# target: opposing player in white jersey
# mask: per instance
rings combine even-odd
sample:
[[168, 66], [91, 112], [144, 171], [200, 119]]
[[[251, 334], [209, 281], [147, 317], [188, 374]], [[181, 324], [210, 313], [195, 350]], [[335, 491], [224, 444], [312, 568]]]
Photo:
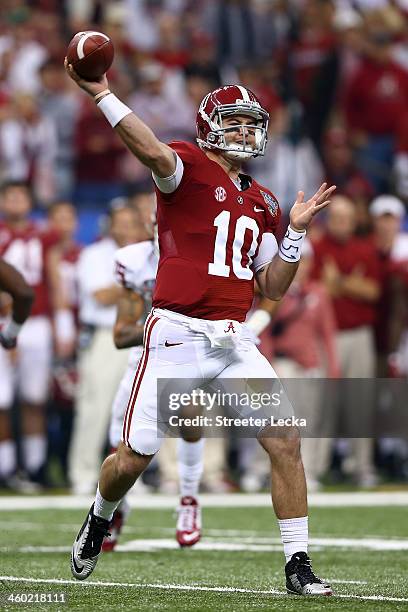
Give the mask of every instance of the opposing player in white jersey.
[[[103, 462], [95, 500], [73, 544], [71, 556], [71, 569], [75, 578], [83, 580], [94, 571], [114, 510], [159, 450], [163, 440], [158, 431], [158, 402], [157, 383], [158, 379], [177, 380], [190, 390], [196, 388], [194, 381], [213, 382], [222, 379], [237, 379], [245, 384], [248, 379], [264, 379], [272, 384], [277, 377], [271, 365], [260, 353], [242, 326], [253, 300], [255, 279], [264, 297], [281, 300], [295, 276], [306, 231], [314, 215], [328, 205], [330, 194], [336, 189], [325, 184], [306, 202], [301, 191], [290, 211], [290, 223], [279, 249], [275, 237], [280, 216], [279, 204], [270, 190], [242, 172], [243, 161], [264, 154], [267, 138], [268, 114], [254, 94], [243, 85], [228, 85], [209, 93], [200, 104], [197, 115], [197, 145], [185, 142], [165, 144], [127, 107], [110, 92], [106, 75], [94, 81], [83, 81], [66, 61], [67, 72], [93, 99], [122, 140], [139, 160], [151, 170], [156, 185], [160, 258], [151, 314], [146, 321], [143, 356], [136, 371], [118, 450]], [[294, 427], [284, 428], [280, 436], [264, 426], [256, 436], [270, 458], [273, 506], [278, 519], [286, 561], [285, 574], [287, 592], [299, 595], [331, 595], [331, 586], [314, 574], [307, 552], [308, 542], [307, 490], [300, 450], [300, 434]]]
[[[116, 450], [121, 440], [123, 422], [136, 371], [143, 352], [143, 332], [145, 319], [151, 308], [152, 297], [159, 258], [158, 249], [153, 241], [149, 240], [127, 246], [117, 251], [115, 258], [115, 274], [117, 282], [123, 287], [123, 293], [118, 303], [117, 319], [114, 329], [114, 341], [117, 349], [130, 348], [128, 366], [119, 386], [113, 403], [109, 434], [109, 441], [112, 451]], [[180, 437], [177, 441], [177, 454], [181, 495], [176, 532], [176, 538], [180, 546], [192, 546], [201, 539], [201, 511], [198, 498], [198, 490], [203, 468], [202, 459], [204, 440], [188, 441]], [[114, 549], [121, 531], [130, 511], [130, 507], [125, 496], [113, 515], [109, 530], [111, 535], [104, 540], [102, 550], [106, 552]]]

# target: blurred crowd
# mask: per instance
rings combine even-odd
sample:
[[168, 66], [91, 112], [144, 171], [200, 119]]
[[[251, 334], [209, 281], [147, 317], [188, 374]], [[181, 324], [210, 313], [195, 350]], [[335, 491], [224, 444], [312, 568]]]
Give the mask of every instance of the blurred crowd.
[[[195, 113], [204, 94], [222, 84], [240, 82], [254, 91], [270, 114], [267, 154], [248, 164], [248, 172], [275, 193], [286, 216], [300, 188], [308, 198], [324, 180], [337, 185], [336, 195], [326, 214], [312, 227], [310, 242], [296, 278], [285, 299], [277, 306], [258, 299], [253, 308], [267, 311], [271, 321], [260, 335], [261, 349], [283, 378], [397, 378], [408, 376], [408, 237], [406, 233], [408, 193], [408, 3], [404, 0], [106, 0], [3, 0], [0, 6], [0, 180], [3, 185], [0, 208], [0, 255], [18, 267], [37, 291], [36, 307], [16, 352], [0, 355], [0, 484], [27, 491], [40, 486], [71, 486], [75, 492], [92, 492], [97, 472], [84, 480], [74, 434], [75, 411], [84, 399], [78, 392], [80, 374], [88, 373], [86, 395], [95, 425], [85, 435], [96, 467], [106, 449], [107, 414], [126, 362], [126, 351], [116, 351], [111, 340], [118, 291], [113, 277], [113, 254], [117, 247], [152, 238], [152, 214], [156, 206], [150, 174], [126, 149], [94, 104], [64, 75], [63, 62], [68, 41], [78, 31], [95, 29], [110, 35], [115, 45], [115, 61], [108, 74], [111, 89], [147, 123], [161, 140], [195, 140]], [[408, 481], [408, 446], [404, 438], [337, 439], [334, 419], [318, 440], [305, 441], [304, 450], [309, 487], [318, 487], [321, 482], [351, 482], [369, 488], [383, 479]], [[233, 440], [209, 442], [205, 486], [210, 490], [226, 490], [240, 485], [246, 491], [264, 487], [268, 472], [252, 441]], [[174, 457], [171, 450], [145, 476], [146, 483], [171, 491], [174, 470], [169, 465]], [[376, 397], [343, 397], [338, 413], [351, 419], [376, 410]], [[305, 395], [318, 416], [324, 415], [324, 401], [310, 383]], [[88, 360], [96, 328], [101, 329], [100, 364]], [[97, 377], [105, 363], [111, 364], [110, 377]], [[99, 254], [91, 265], [88, 251], [97, 245]], [[1, 316], [7, 315], [7, 297], [1, 297]]]
[[68, 41], [77, 30], [98, 29], [111, 36], [115, 47], [115, 62], [109, 73], [111, 87], [163, 140], [195, 138], [194, 120], [197, 107], [206, 92], [224, 83], [241, 82], [253, 89], [271, 115], [268, 155], [256, 164], [255, 174], [273, 188], [285, 210], [291, 203], [299, 185], [308, 193], [325, 177], [336, 182], [339, 189], [357, 202], [361, 230], [367, 225], [367, 203], [375, 194], [392, 191], [404, 199], [408, 196], [408, 65], [407, 28], [408, 10], [406, 2], [374, 0], [219, 0], [152, 0], [82, 1], [24, 0], [3, 1], [0, 8], [0, 171], [3, 178], [30, 181], [39, 207], [62, 197], [72, 199], [77, 207], [102, 206], [114, 197], [138, 190], [149, 175], [127, 152], [92, 103], [66, 78], [62, 65]]

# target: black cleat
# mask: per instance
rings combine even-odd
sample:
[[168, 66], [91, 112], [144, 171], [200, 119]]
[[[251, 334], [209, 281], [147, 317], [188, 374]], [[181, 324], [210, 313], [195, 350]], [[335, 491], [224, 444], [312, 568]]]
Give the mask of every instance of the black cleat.
[[318, 595], [331, 596], [333, 592], [330, 585], [319, 578], [314, 574], [311, 566], [311, 562], [306, 552], [296, 552], [291, 558], [285, 566], [286, 582], [287, 593], [306, 596], [309, 595]]
[[102, 552], [109, 552], [114, 550], [118, 542], [118, 539], [129, 515], [131, 509], [125, 498], [122, 500], [117, 508], [114, 513], [111, 521], [109, 525], [109, 530], [110, 532], [106, 538], [105, 536], [102, 546]]
[[93, 514], [94, 505], [92, 505], [84, 523], [81, 528], [72, 547], [71, 558], [71, 570], [74, 577], [79, 580], [84, 580], [91, 574], [95, 567], [102, 548], [103, 539], [110, 535], [108, 530], [110, 521], [97, 517]]

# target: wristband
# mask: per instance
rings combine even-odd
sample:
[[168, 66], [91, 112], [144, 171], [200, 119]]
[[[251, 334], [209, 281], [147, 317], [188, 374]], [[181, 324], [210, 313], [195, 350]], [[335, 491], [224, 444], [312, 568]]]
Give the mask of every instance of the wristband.
[[62, 342], [69, 342], [75, 339], [76, 332], [73, 314], [70, 310], [66, 309], [60, 309], [62, 310], [57, 310], [54, 317], [55, 331], [58, 340]]
[[95, 95], [94, 98], [95, 103], [96, 103], [103, 97], [111, 93], [112, 92], [108, 89], [106, 89], [101, 92]]
[[306, 235], [306, 230], [299, 232], [292, 229], [289, 224], [286, 233], [279, 247], [279, 255], [281, 259], [287, 262], [291, 263], [299, 261], [301, 256], [302, 245]]
[[133, 112], [133, 111], [122, 102], [121, 102], [114, 94], [110, 93], [103, 97], [101, 101], [97, 105], [102, 112], [112, 127], [115, 127], [124, 117]]
[[246, 323], [246, 326], [252, 330], [256, 336], [259, 336], [269, 324], [272, 318], [270, 314], [266, 310], [258, 309], [251, 315], [249, 319]]
[[8, 340], [12, 340], [16, 339], [22, 327], [22, 324], [17, 323], [13, 320], [11, 318], [4, 326], [1, 331], [3, 337]]

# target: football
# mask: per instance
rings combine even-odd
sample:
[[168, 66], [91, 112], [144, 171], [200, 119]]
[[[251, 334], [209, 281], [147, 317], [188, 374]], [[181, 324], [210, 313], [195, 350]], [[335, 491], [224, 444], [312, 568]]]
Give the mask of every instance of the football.
[[114, 55], [114, 48], [111, 39], [106, 35], [100, 32], [92, 31], [84, 31], [76, 34], [70, 42], [67, 51], [67, 61], [72, 64], [76, 72], [82, 77], [89, 80], [97, 79], [105, 73], [110, 67], [112, 63]]

